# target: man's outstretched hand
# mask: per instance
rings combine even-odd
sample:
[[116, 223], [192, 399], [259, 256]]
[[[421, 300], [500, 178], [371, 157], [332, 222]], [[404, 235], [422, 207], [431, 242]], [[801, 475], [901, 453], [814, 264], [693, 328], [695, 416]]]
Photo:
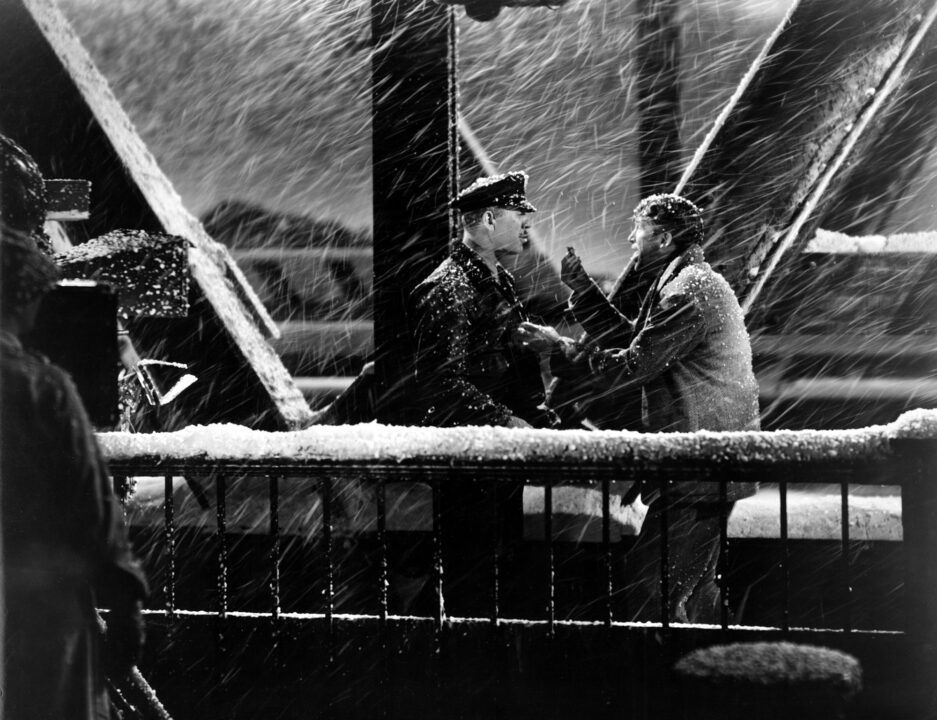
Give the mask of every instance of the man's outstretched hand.
[[539, 353], [547, 353], [551, 352], [563, 343], [563, 339], [553, 327], [539, 325], [529, 322], [522, 322], [517, 329], [517, 338], [522, 345], [530, 348]]

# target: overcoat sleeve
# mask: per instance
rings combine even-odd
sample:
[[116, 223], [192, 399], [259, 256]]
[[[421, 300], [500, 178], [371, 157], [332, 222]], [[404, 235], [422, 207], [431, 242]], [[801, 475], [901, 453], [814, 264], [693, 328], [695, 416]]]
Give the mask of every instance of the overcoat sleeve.
[[634, 330], [634, 324], [613, 305], [594, 281], [590, 279], [590, 286], [583, 292], [575, 292], [570, 296], [569, 305], [577, 321], [583, 328], [592, 341], [603, 347], [621, 347], [629, 341]]
[[634, 338], [627, 348], [619, 349], [591, 348], [582, 354], [582, 360], [588, 362], [592, 373], [614, 378], [615, 386], [621, 387], [627, 384], [643, 384], [648, 380], [660, 374], [674, 361], [687, 356], [703, 340], [706, 330], [705, 321], [700, 309], [692, 299], [682, 294], [673, 294], [658, 304], [653, 310], [645, 326]]

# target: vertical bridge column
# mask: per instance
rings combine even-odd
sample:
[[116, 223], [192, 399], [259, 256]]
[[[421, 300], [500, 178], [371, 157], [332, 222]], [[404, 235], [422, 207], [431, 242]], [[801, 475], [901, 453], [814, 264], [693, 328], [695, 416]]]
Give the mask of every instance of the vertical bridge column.
[[443, 258], [454, 235], [454, 216], [447, 203], [457, 191], [458, 150], [456, 132], [455, 21], [452, 9], [429, 0], [372, 0], [372, 88], [374, 311], [375, 369], [377, 383], [376, 418], [382, 423], [405, 423], [408, 397], [404, 389], [412, 373], [413, 343], [407, 305], [408, 294]]

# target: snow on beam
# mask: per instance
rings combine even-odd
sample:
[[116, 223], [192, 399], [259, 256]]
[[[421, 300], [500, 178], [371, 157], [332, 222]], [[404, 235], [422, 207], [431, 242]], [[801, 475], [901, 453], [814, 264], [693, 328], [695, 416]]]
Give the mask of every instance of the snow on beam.
[[859, 163], [880, 132], [888, 129], [880, 122], [895, 105], [906, 82], [913, 77], [937, 29], [937, 3], [932, 0], [874, 0], [856, 5], [830, 0], [797, 0], [758, 56], [685, 171], [676, 190], [704, 206], [711, 238], [710, 261], [719, 263], [740, 296], [746, 314], [755, 309], [767, 281], [792, 257], [812, 233], [812, 228], [839, 190], [838, 182], [852, 163]]
[[[189, 242], [189, 264], [192, 276], [247, 366], [252, 370], [286, 427], [300, 427], [311, 420], [312, 413], [279, 358], [264, 338], [278, 336], [277, 327], [225, 248], [210, 238], [199, 221], [185, 209], [179, 196], [137, 133], [130, 120], [65, 18], [52, 0], [21, 0], [23, 5], [78, 91], [121, 162], [128, 177], [166, 233], [183, 237]], [[13, 13], [18, 0], [3, 0], [4, 13]]]
[[916, 410], [905, 413], [890, 424], [854, 430], [748, 432], [647, 433], [609, 431], [512, 429], [491, 427], [423, 428], [379, 425], [375, 423], [352, 426], [316, 426], [301, 431], [281, 432], [254, 431], [239, 425], [192, 426], [176, 432], [146, 434], [102, 433], [98, 436], [111, 467], [119, 473], [129, 468], [221, 467], [265, 464], [296, 467], [363, 466], [376, 469], [404, 467], [469, 469], [475, 471], [513, 467], [529, 469], [534, 480], [539, 468], [563, 468], [567, 471], [572, 467], [614, 470], [655, 468], [717, 471], [746, 469], [755, 470], [790, 464], [831, 468], [852, 464], [885, 462], [895, 457], [894, 440], [937, 440], [937, 410]]
[[937, 255], [937, 232], [925, 232], [890, 235], [852, 236], [846, 234], [818, 229], [814, 238], [810, 240], [803, 250], [804, 253], [847, 255], [891, 255], [904, 254]]

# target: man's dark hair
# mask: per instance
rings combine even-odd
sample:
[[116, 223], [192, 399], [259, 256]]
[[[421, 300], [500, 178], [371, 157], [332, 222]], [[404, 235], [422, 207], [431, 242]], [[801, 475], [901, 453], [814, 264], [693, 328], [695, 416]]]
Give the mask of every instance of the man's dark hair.
[[702, 244], [704, 237], [703, 223], [700, 210], [691, 202], [685, 198], [674, 194], [655, 194], [642, 199], [634, 211], [634, 216], [647, 218], [653, 221], [672, 234], [674, 243], [678, 248], [683, 249], [695, 243]]

